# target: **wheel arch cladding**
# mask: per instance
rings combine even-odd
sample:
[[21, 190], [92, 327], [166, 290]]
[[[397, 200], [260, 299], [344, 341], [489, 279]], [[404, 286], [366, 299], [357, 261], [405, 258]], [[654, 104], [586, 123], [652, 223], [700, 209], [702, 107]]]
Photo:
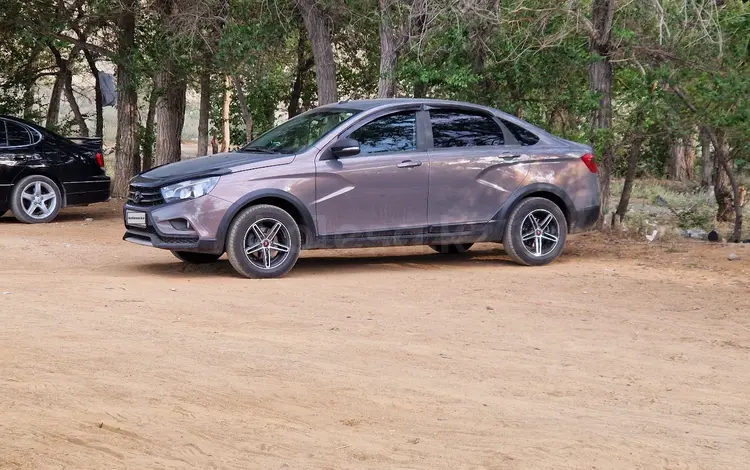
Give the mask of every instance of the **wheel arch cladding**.
[[572, 218], [575, 208], [573, 203], [569, 196], [559, 187], [550, 184], [536, 183], [528, 186], [519, 191], [507, 205], [501, 210], [499, 219], [506, 222], [512, 211], [522, 200], [533, 197], [539, 197], [547, 199], [553, 202], [559, 207], [566, 219], [567, 230], [570, 231], [573, 223]]
[[250, 193], [244, 196], [231, 205], [223, 217], [217, 233], [217, 239], [221, 240], [221, 245], [224, 246], [226, 242], [226, 237], [231, 223], [241, 211], [251, 206], [262, 204], [272, 205], [280, 208], [287, 212], [293, 218], [300, 228], [301, 241], [303, 247], [314, 240], [315, 228], [312, 216], [303, 203], [296, 197], [286, 192], [279, 190], [258, 190]]

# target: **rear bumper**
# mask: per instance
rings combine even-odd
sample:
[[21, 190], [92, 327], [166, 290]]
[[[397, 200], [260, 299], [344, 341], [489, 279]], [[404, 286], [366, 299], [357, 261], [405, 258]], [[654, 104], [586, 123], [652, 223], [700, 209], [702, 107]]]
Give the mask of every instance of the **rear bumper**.
[[66, 205], [70, 206], [75, 205], [84, 205], [107, 201], [110, 197], [110, 178], [106, 176], [102, 176], [91, 180], [75, 182], [70, 182], [64, 183]]
[[570, 233], [576, 233], [588, 231], [594, 228], [598, 220], [600, 213], [600, 206], [593, 206], [577, 211], [572, 217], [572, 222], [570, 230]]

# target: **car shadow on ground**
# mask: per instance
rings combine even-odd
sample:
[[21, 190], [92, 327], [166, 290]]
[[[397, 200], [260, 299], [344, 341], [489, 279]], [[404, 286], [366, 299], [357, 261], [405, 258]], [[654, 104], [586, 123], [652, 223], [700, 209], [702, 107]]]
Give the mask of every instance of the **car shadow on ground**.
[[[116, 220], [122, 219], [122, 212], [106, 206], [90, 206], [88, 207], [74, 207], [63, 209], [54, 220], [44, 225], [53, 225], [57, 223], [74, 222], [84, 222], [88, 217], [99, 222], [103, 221]], [[23, 223], [18, 221], [9, 210], [0, 218], [0, 224], [17, 224], [22, 225]]]
[[[328, 255], [317, 256], [313, 254], [300, 258], [287, 277], [303, 277], [315, 274], [336, 273], [352, 273], [408, 269], [417, 270], [439, 269], [451, 267], [462, 267], [491, 266], [514, 267], [518, 266], [507, 258], [502, 249], [492, 249], [471, 252], [462, 255], [420, 254], [388, 255], [348, 255], [344, 256]], [[179, 262], [142, 264], [137, 266], [138, 272], [170, 277], [188, 277], [217, 276], [239, 277], [224, 256], [219, 262], [205, 265], [191, 265]]]

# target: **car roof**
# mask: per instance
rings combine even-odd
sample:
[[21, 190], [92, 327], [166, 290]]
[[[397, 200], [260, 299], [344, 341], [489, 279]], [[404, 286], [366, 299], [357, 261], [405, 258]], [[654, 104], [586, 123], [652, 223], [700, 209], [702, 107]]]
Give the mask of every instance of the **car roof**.
[[364, 111], [375, 108], [404, 105], [417, 105], [422, 104], [436, 106], [447, 106], [468, 107], [478, 109], [491, 110], [488, 107], [471, 103], [448, 100], [433, 99], [425, 98], [377, 98], [377, 99], [343, 100], [333, 104], [325, 105], [326, 108], [334, 108], [355, 109]]

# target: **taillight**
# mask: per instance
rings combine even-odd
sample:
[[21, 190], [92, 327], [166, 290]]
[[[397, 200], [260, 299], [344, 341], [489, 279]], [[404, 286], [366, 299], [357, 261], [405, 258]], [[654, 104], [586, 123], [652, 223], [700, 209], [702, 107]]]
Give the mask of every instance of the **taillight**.
[[595, 158], [593, 154], [589, 153], [587, 153], [581, 157], [581, 159], [586, 166], [589, 170], [589, 171], [593, 173], [597, 173], [598, 171], [598, 167], [595, 161]]
[[97, 152], [96, 155], [96, 161], [100, 168], [104, 168], [105, 167], [103, 155], [101, 152]]

